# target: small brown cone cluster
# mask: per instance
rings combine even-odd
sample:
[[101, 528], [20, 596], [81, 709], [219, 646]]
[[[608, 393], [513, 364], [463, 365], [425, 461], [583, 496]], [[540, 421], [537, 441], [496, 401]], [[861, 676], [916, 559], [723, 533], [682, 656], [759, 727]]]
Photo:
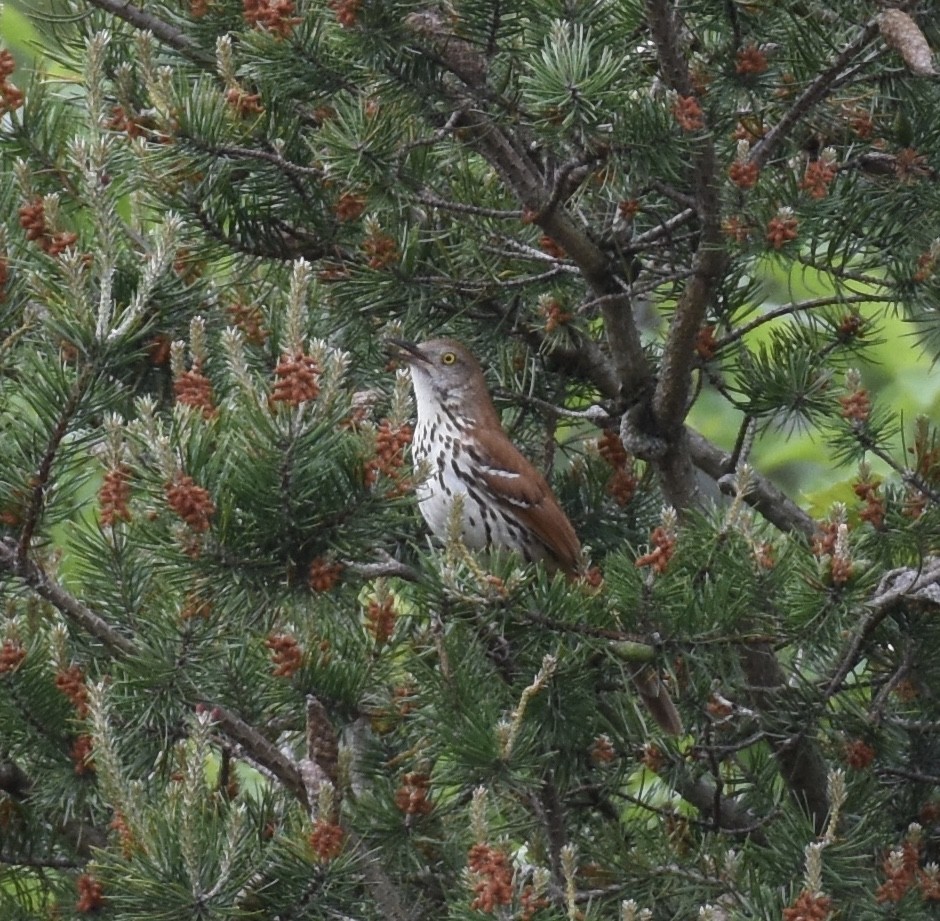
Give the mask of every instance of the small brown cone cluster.
[[672, 110], [676, 121], [684, 132], [694, 132], [700, 130], [704, 127], [704, 115], [698, 99], [694, 96], [678, 96]]
[[231, 86], [225, 94], [226, 102], [238, 116], [243, 118], [264, 113], [264, 107], [259, 93], [251, 93], [239, 86]]
[[366, 614], [366, 627], [373, 637], [377, 646], [384, 646], [392, 636], [397, 619], [397, 612], [394, 605], [394, 600], [390, 595], [381, 601], [373, 600], [368, 603]]
[[674, 553], [677, 541], [675, 535], [662, 526], [658, 526], [653, 531], [650, 538], [652, 549], [647, 553], [637, 558], [634, 565], [639, 568], [650, 566], [658, 575], [664, 573]]
[[27, 239], [37, 244], [43, 251], [52, 256], [57, 256], [77, 242], [77, 235], [73, 232], [60, 231], [54, 232], [48, 227], [45, 211], [45, 205], [42, 198], [36, 198], [19, 208], [19, 222], [26, 232]]
[[209, 530], [211, 518], [215, 511], [215, 505], [209, 493], [205, 488], [198, 486], [190, 476], [178, 473], [173, 482], [165, 486], [165, 493], [167, 502], [172, 511], [194, 532], [203, 533]]
[[782, 910], [783, 921], [827, 921], [831, 915], [831, 898], [821, 893], [814, 893], [804, 889], [795, 900], [792, 905]]
[[290, 355], [282, 355], [275, 369], [275, 386], [270, 400], [274, 403], [284, 403], [290, 406], [296, 406], [316, 399], [320, 392], [319, 379], [321, 371], [318, 364], [314, 358], [301, 352]]
[[75, 905], [75, 910], [80, 913], [90, 913], [98, 911], [104, 904], [103, 886], [90, 874], [84, 873], [78, 877], [76, 884], [79, 897]]
[[243, 0], [244, 19], [249, 25], [264, 29], [280, 38], [287, 38], [302, 20], [295, 15], [296, 9], [293, 0]]
[[114, 105], [111, 110], [111, 114], [104, 122], [104, 127], [112, 131], [123, 133], [131, 140], [146, 136], [150, 133], [148, 123], [138, 115], [127, 111], [122, 105]]
[[467, 865], [474, 880], [473, 889], [475, 896], [471, 904], [471, 909], [493, 914], [499, 906], [508, 905], [512, 900], [512, 867], [507, 855], [497, 848], [485, 843], [477, 843], [469, 849]]
[[311, 590], [318, 593], [328, 592], [338, 584], [344, 568], [341, 563], [318, 557], [311, 562], [308, 573], [308, 584]]
[[303, 650], [296, 638], [292, 635], [287, 633], [271, 633], [264, 643], [271, 652], [273, 669], [272, 673], [274, 677], [290, 677], [303, 666]]
[[620, 506], [627, 506], [634, 496], [638, 485], [635, 469], [636, 465], [635, 460], [626, 450], [618, 434], [612, 430], [607, 430], [598, 440], [597, 444], [598, 454], [612, 467], [612, 472], [606, 487], [607, 491]]
[[369, 269], [380, 270], [386, 268], [398, 260], [399, 256], [396, 243], [393, 238], [378, 230], [374, 230], [363, 240], [362, 249], [367, 258]]
[[839, 402], [842, 408], [842, 417], [854, 422], [863, 423], [869, 419], [872, 406], [870, 396], [866, 388], [859, 385], [850, 393], [839, 398]]
[[211, 381], [203, 374], [198, 363], [194, 363], [193, 367], [189, 370], [179, 373], [174, 381], [174, 394], [177, 402], [200, 410], [204, 419], [208, 420], [215, 417], [218, 412], [215, 406]]
[[605, 734], [599, 736], [594, 739], [589, 749], [589, 756], [593, 764], [599, 766], [611, 763], [616, 760], [616, 752], [610, 737]]
[[923, 828], [914, 823], [909, 828], [905, 839], [900, 846], [893, 849], [883, 859], [883, 868], [886, 878], [875, 894], [876, 901], [883, 903], [898, 903], [912, 890], [916, 890], [924, 902], [940, 902], [940, 871], [935, 864], [929, 863], [922, 868], [920, 864], [924, 840]]
[[131, 513], [128, 505], [130, 498], [130, 470], [125, 465], [119, 464], [106, 472], [99, 493], [99, 518], [102, 526], [110, 527], [119, 521], [127, 522], [131, 520]]
[[766, 232], [766, 241], [775, 249], [780, 250], [788, 243], [797, 239], [799, 222], [789, 209], [781, 208], [775, 216], [768, 221]]
[[869, 523], [876, 529], [880, 529], [884, 527], [886, 512], [886, 505], [884, 497], [880, 493], [881, 481], [867, 473], [853, 484], [853, 490], [856, 496], [865, 503], [859, 512], [860, 519]]
[[2, 50], [0, 54], [0, 116], [13, 111], [21, 107], [24, 100], [24, 94], [14, 84], [10, 83], [8, 78], [12, 75], [15, 69], [15, 60], [10, 50]]
[[843, 748], [843, 759], [847, 766], [857, 771], [866, 770], [872, 763], [876, 754], [875, 749], [869, 744], [862, 739], [852, 739], [845, 742]]
[[116, 832], [121, 848], [122, 854], [125, 859], [130, 859], [137, 847], [137, 842], [135, 841], [133, 833], [123, 813], [117, 811], [113, 819], [109, 824], [109, 829]]
[[345, 833], [341, 826], [322, 818], [315, 821], [313, 830], [309, 838], [309, 842], [314, 852], [321, 861], [328, 862], [339, 856], [342, 851], [345, 841]]
[[341, 194], [334, 207], [334, 212], [338, 220], [345, 222], [353, 221], [362, 215], [366, 206], [366, 196], [357, 193], [348, 192]]
[[383, 419], [379, 424], [375, 440], [375, 454], [365, 465], [364, 474], [365, 486], [370, 487], [376, 484], [380, 476], [385, 476], [399, 485], [393, 489], [391, 495], [397, 495], [404, 492], [405, 484], [401, 474], [404, 463], [404, 450], [412, 441], [413, 431], [409, 424], [394, 425], [389, 419]]
[[828, 195], [830, 186], [837, 174], [837, 168], [834, 162], [821, 158], [808, 162], [799, 187], [807, 192], [811, 198], [822, 199]]
[[2, 674], [15, 671], [26, 657], [26, 649], [18, 639], [7, 638], [0, 647], [0, 674]]
[[759, 176], [759, 168], [757, 164], [746, 159], [739, 160], [735, 159], [731, 164], [728, 170], [728, 176], [732, 183], [742, 190], [747, 190], [753, 188], [757, 183]]
[[70, 757], [74, 765], [74, 773], [79, 776], [95, 772], [95, 765], [92, 757], [93, 745], [93, 741], [91, 736], [87, 734], [81, 734], [74, 741], [70, 751]]
[[740, 75], [758, 75], [767, 71], [769, 67], [765, 51], [752, 44], [740, 49], [736, 55], [736, 73]]
[[264, 327], [264, 317], [262, 311], [257, 305], [236, 301], [228, 307], [227, 312], [232, 322], [244, 335], [247, 342], [253, 345], [262, 345], [268, 337], [268, 332]]
[[88, 699], [88, 691], [85, 681], [85, 674], [78, 664], [58, 669], [55, 679], [55, 686], [72, 704], [79, 719], [84, 719], [89, 713]]
[[407, 815], [428, 815], [433, 809], [433, 805], [428, 796], [430, 781], [429, 776], [422, 772], [408, 772], [403, 776], [401, 784], [395, 794], [395, 805], [399, 810]]
[[358, 17], [363, 0], [329, 0], [328, 5], [335, 13], [338, 23], [345, 28], [351, 28], [357, 23]]

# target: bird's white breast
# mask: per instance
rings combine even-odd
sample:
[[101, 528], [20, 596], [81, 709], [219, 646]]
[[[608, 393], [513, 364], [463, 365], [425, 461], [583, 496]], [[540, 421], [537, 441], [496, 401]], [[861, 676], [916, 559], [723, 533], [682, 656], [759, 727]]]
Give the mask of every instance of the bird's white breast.
[[427, 417], [419, 415], [413, 443], [413, 459], [422, 476], [416, 490], [420, 511], [433, 534], [442, 539], [453, 525], [455, 498], [460, 497], [461, 512], [459, 523], [461, 539], [469, 549], [477, 550], [489, 547], [502, 547], [516, 551], [529, 561], [546, 555], [527, 538], [525, 528], [517, 521], [511, 508], [495, 504], [484, 482], [473, 476], [472, 469], [507, 476], [519, 475], [474, 464], [467, 449], [465, 437], [455, 420], [444, 412]]

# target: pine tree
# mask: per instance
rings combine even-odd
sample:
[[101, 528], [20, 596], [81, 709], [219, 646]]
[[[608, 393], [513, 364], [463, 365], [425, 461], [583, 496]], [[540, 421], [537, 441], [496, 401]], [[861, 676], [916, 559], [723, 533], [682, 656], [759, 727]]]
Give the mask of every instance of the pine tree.
[[[365, 0], [59, 0], [46, 22], [48, 71], [31, 75], [5, 50], [0, 57], [0, 499], [0, 902], [3, 918], [238, 919], [810, 919], [931, 918], [940, 897], [940, 444], [932, 379], [925, 377], [916, 419], [893, 364], [912, 349], [931, 363], [940, 352], [940, 91], [932, 56], [940, 34], [928, 3], [615, 0], [423, 3]], [[590, 555], [580, 581], [427, 537], [415, 507], [410, 382], [385, 351], [388, 336], [461, 338], [483, 359], [508, 431], [548, 475]], [[639, 707], [630, 677], [642, 668], [659, 672], [683, 715], [683, 735], [665, 737]], [[802, 432], [806, 465], [771, 472], [760, 460]]]

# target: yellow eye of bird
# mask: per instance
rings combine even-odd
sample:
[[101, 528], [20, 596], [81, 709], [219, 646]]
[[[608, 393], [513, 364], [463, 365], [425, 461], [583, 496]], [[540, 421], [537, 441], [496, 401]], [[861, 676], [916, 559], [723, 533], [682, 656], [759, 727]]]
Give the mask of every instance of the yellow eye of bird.
[[441, 362], [447, 365], [453, 364], [456, 360], [456, 354], [452, 352], [445, 352], [441, 357]]

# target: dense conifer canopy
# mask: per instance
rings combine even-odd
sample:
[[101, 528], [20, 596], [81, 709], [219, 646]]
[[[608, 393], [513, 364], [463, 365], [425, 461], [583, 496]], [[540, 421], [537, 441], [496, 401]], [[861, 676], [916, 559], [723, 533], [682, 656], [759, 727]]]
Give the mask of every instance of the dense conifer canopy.
[[[916, 919], [932, 917], [940, 897], [940, 386], [930, 369], [940, 350], [940, 86], [934, 65], [940, 34], [932, 4], [741, 0], [464, 0], [443, 4], [390, 0], [57, 0], [41, 19], [44, 59], [34, 73], [12, 40], [0, 52], [0, 682], [0, 914], [5, 919], [472, 919]], [[508, 433], [551, 483], [588, 553], [584, 576], [572, 582], [507, 555], [472, 554], [456, 540], [431, 541], [415, 509], [410, 381], [385, 350], [387, 338], [457, 337], [481, 358]], [[633, 678], [659, 673], [684, 722], [680, 737], [664, 736], [638, 703]]]

